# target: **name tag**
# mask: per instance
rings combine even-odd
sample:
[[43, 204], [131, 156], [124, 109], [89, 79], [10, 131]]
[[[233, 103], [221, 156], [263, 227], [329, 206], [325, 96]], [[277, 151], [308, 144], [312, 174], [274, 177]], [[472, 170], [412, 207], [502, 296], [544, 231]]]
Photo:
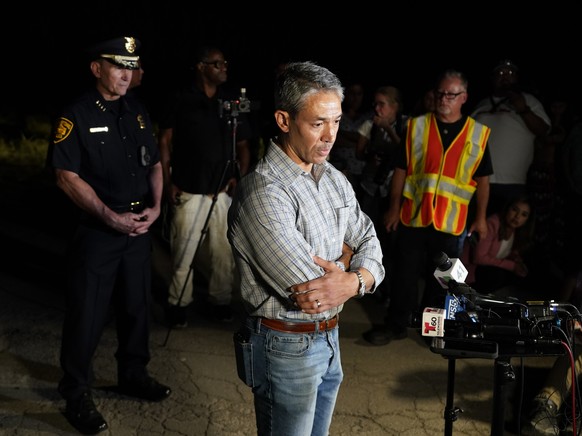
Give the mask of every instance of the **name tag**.
[[108, 132], [108, 127], [106, 126], [104, 127], [96, 127], [90, 128], [90, 132], [93, 133], [104, 132]]

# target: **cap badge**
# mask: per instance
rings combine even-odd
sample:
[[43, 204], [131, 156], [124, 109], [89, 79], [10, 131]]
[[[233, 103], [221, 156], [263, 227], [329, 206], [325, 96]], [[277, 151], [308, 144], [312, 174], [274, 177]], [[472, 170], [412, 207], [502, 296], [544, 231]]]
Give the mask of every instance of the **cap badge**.
[[125, 37], [125, 49], [126, 49], [128, 53], [134, 53], [136, 49], [136, 43], [134, 38], [132, 37]]

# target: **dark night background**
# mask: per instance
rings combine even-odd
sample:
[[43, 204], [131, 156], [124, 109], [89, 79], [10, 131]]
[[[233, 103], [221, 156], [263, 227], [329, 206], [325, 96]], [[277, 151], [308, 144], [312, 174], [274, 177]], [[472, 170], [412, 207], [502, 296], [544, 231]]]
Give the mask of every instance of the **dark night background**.
[[20, 5], [21, 10], [9, 18], [11, 31], [5, 26], [1, 40], [3, 47], [1, 80], [3, 85], [0, 112], [26, 113], [52, 113], [92, 82], [88, 66], [81, 56], [83, 48], [98, 40], [125, 35], [134, 35], [142, 41], [141, 55], [145, 72], [141, 91], [150, 102], [150, 110], [155, 119], [158, 99], [183, 79], [187, 69], [191, 48], [200, 42], [211, 42], [222, 48], [229, 62], [229, 86], [245, 87], [252, 101], [270, 100], [270, 86], [275, 65], [282, 60], [313, 60], [330, 68], [345, 82], [354, 77], [364, 81], [370, 94], [379, 85], [395, 85], [404, 92], [405, 112], [410, 109], [443, 69], [451, 67], [464, 71], [470, 80], [468, 109], [488, 92], [489, 73], [498, 60], [510, 58], [521, 67], [523, 84], [543, 98], [557, 92], [565, 92], [574, 103], [580, 96], [578, 57], [581, 39], [569, 21], [573, 11], [564, 9], [529, 10], [512, 13], [489, 3], [473, 4], [470, 13], [459, 7], [429, 7], [396, 3], [368, 7], [364, 1], [340, 9], [333, 4], [283, 5], [281, 13], [274, 13], [246, 3], [246, 7], [221, 4], [219, 10], [203, 10], [195, 5], [171, 0], [163, 2], [117, 2], [44, 4], [39, 10]]
[[[469, 80], [469, 97], [465, 112], [488, 94], [490, 71], [499, 60], [509, 58], [520, 66], [522, 81], [543, 100], [556, 93], [564, 93], [580, 112], [581, 91], [580, 56], [582, 43], [579, 7], [571, 2], [566, 10], [556, 2], [536, 2], [542, 8], [536, 9], [533, 2], [464, 2], [459, 5], [452, 2], [326, 2], [257, 4], [249, 2], [237, 7], [221, 2], [214, 10], [200, 5], [207, 3], [170, 0], [159, 2], [88, 1], [30, 2], [21, 1], [5, 3], [0, 31], [0, 142], [13, 122], [19, 126], [27, 115], [56, 115], [60, 107], [94, 82], [82, 53], [84, 48], [98, 40], [129, 35], [139, 38], [142, 44], [141, 55], [145, 71], [141, 91], [154, 118], [160, 109], [159, 100], [185, 77], [191, 48], [202, 42], [213, 43], [222, 48], [229, 63], [229, 87], [247, 87], [249, 97], [255, 102], [271, 100], [270, 90], [275, 66], [281, 60], [313, 60], [331, 69], [345, 82], [355, 77], [363, 81], [370, 95], [377, 86], [394, 85], [403, 91], [405, 112], [409, 111], [444, 69], [456, 68], [466, 73]], [[0, 191], [4, 232], [0, 236], [5, 257], [0, 268], [13, 276], [41, 286], [47, 303], [53, 306], [62, 292], [64, 258], [60, 244], [70, 232], [70, 203], [47, 174], [26, 178], [19, 166], [11, 167], [0, 161]], [[20, 368], [32, 369], [51, 369], [46, 365], [31, 365], [27, 359], [13, 359]], [[156, 298], [165, 297], [166, 283], [155, 275]], [[29, 294], [17, 287], [13, 294], [28, 299]], [[10, 332], [26, 331], [25, 339], [31, 339], [29, 329], [10, 328]], [[28, 415], [47, 417], [44, 396], [41, 413]], [[45, 388], [46, 377], [43, 373], [41, 390]], [[551, 282], [546, 290], [553, 290], [557, 284]], [[536, 383], [526, 386], [532, 392]]]

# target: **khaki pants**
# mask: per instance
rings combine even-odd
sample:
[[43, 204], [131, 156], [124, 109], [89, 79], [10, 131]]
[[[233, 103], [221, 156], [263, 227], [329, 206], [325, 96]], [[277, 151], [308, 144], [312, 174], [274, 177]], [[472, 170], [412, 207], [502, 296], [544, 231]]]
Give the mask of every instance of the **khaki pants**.
[[220, 193], [212, 209], [204, 239], [198, 252], [197, 248], [212, 204], [212, 196], [193, 194], [183, 192], [180, 197], [181, 203], [175, 206], [171, 228], [171, 251], [173, 274], [169, 290], [169, 303], [173, 305], [177, 304], [183, 290], [180, 306], [185, 306], [193, 302], [193, 279], [194, 271], [190, 272], [188, 283], [184, 285], [196, 253], [196, 259], [194, 263], [196, 272], [202, 272], [208, 284], [208, 299], [210, 303], [218, 305], [230, 304], [234, 287], [234, 276], [235, 266], [231, 248], [227, 238], [227, 215], [232, 199], [225, 193]]

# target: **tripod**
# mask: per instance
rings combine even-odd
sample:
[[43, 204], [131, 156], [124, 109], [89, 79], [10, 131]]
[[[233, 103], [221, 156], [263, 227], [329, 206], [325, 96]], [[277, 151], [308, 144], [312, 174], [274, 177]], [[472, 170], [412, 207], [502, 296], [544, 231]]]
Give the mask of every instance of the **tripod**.
[[[494, 374], [494, 383], [493, 412], [491, 422], [491, 436], [500, 435], [504, 434], [505, 412], [504, 403], [505, 399], [504, 390], [505, 385], [515, 380], [515, 374], [509, 362], [509, 357], [495, 359]], [[445, 425], [444, 436], [451, 436], [453, 433], [453, 424], [458, 418], [458, 413], [464, 410], [454, 405], [455, 364], [456, 357], [448, 357], [448, 375], [446, 404], [444, 413]]]
[[[187, 275], [185, 279], [178, 299], [176, 305], [179, 307], [184, 295], [187, 286], [191, 278], [195, 265], [196, 256], [206, 238], [212, 213], [224, 182], [231, 169], [238, 180], [240, 173], [237, 159], [236, 161], [236, 136], [238, 124], [237, 115], [234, 111], [229, 116], [228, 124], [231, 126], [232, 134], [232, 158], [227, 161], [213, 195], [211, 204], [203, 226], [199, 240], [191, 261]], [[169, 324], [163, 346], [166, 346], [172, 330], [172, 326]], [[221, 105], [220, 115], [222, 118], [222, 107]]]
[[[452, 346], [447, 349], [446, 338], [444, 344], [434, 338], [430, 350], [448, 359], [447, 396], [444, 415], [445, 421], [445, 436], [452, 436], [453, 424], [457, 419], [459, 412], [464, 412], [461, 408], [454, 406], [455, 362], [457, 358], [481, 358], [494, 359], [494, 377], [493, 406], [491, 421], [491, 436], [503, 435], [505, 425], [505, 412], [506, 390], [507, 386], [515, 381], [515, 372], [509, 360], [513, 357], [539, 357], [564, 354], [561, 345], [551, 343], [530, 344], [517, 342], [497, 342], [485, 340], [451, 339], [457, 347]], [[476, 349], [471, 349], [471, 345], [481, 345]]]

